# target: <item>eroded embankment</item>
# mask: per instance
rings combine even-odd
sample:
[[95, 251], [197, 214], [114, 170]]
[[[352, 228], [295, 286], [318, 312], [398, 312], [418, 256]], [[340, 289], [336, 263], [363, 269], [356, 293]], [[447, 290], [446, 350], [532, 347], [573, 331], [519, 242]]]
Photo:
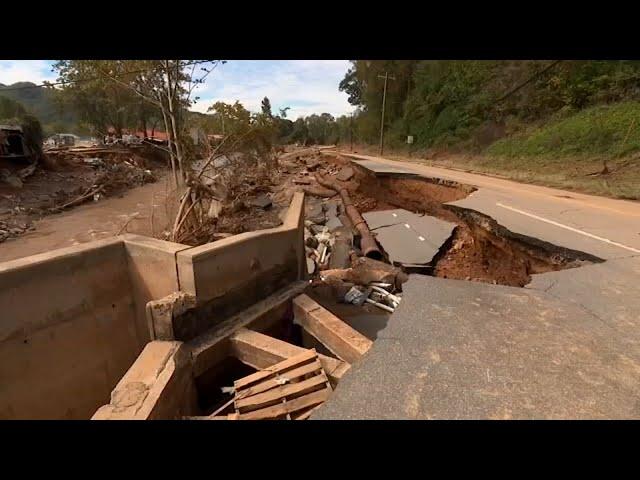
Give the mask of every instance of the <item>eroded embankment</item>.
[[581, 266], [585, 264], [603, 262], [600, 258], [578, 251], [565, 248], [534, 238], [515, 233], [498, 224], [494, 219], [477, 211], [446, 204], [464, 198], [474, 191], [474, 187], [445, 180], [397, 174], [387, 175], [377, 175], [355, 164], [357, 185], [355, 194], [362, 212], [395, 208], [402, 208], [420, 214], [430, 215], [457, 224], [454, 234], [442, 247], [431, 263], [428, 272], [437, 277], [476, 281], [522, 287], [531, 281], [531, 275]]

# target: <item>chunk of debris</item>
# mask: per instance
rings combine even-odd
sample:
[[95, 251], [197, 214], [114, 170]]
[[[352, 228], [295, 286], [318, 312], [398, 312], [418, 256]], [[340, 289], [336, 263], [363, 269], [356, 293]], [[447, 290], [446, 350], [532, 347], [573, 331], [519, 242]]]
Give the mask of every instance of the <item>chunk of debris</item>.
[[338, 173], [336, 177], [338, 180], [343, 181], [347, 181], [351, 179], [354, 175], [354, 171], [353, 168], [346, 166], [348, 167], [343, 167]]
[[428, 215], [421, 216], [402, 209], [368, 212], [363, 215], [370, 228], [376, 233], [376, 239], [382, 246], [393, 264], [406, 265], [423, 265], [431, 262], [441, 247], [452, 235], [456, 225]]
[[266, 210], [272, 207], [272, 201], [270, 197], [265, 194], [263, 194], [251, 200], [248, 203], [253, 206]]
[[312, 171], [316, 169], [320, 166], [320, 161], [314, 158], [315, 159], [307, 159], [305, 163], [306, 163], [307, 170]]
[[319, 243], [318, 239], [314, 236], [307, 236], [305, 242], [306, 246], [314, 249], [318, 247]]
[[358, 306], [363, 305], [367, 297], [367, 292], [355, 286], [350, 289], [344, 297], [344, 301]]
[[307, 271], [309, 275], [311, 275], [315, 272], [316, 266], [316, 264], [314, 260], [308, 257], [306, 259], [307, 267]]
[[104, 161], [101, 159], [96, 157], [94, 158], [87, 158], [83, 159], [83, 162], [88, 165], [94, 167], [101, 167], [105, 165]]
[[11, 186], [15, 188], [21, 188], [23, 187], [23, 183], [21, 179], [17, 176], [13, 175], [8, 175], [3, 177], [3, 181]]

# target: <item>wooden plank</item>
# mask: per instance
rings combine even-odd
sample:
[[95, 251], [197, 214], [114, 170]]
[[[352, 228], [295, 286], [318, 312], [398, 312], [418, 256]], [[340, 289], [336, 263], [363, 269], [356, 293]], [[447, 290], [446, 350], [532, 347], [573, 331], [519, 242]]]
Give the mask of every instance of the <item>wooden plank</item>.
[[295, 321], [323, 344], [333, 353], [341, 359], [349, 363], [353, 363], [360, 359], [371, 347], [373, 342], [348, 325], [305, 294], [301, 294], [293, 300]]
[[[246, 329], [240, 329], [230, 337], [231, 347], [230, 353], [242, 362], [256, 369], [262, 369], [305, 351], [305, 349], [260, 333]], [[350, 365], [340, 360], [320, 354], [317, 355], [325, 372], [334, 386], [337, 384], [350, 367]]]
[[326, 388], [327, 379], [323, 372], [322, 374], [303, 381], [287, 385], [282, 385], [262, 393], [238, 400], [235, 403], [236, 409], [243, 413], [242, 410], [254, 410], [260, 408], [269, 406], [282, 401], [283, 398], [290, 402], [289, 397], [299, 396], [322, 388]]
[[332, 392], [328, 389], [323, 389], [281, 404], [278, 404], [264, 409], [258, 410], [244, 414], [238, 414], [238, 420], [245, 420], [274, 419], [278, 417], [320, 404], [325, 401]]
[[293, 417], [293, 420], [304, 420], [308, 419], [313, 412], [319, 409], [322, 405], [323, 404], [321, 404], [307, 410], [303, 412], [298, 414], [298, 415]]
[[261, 300], [245, 310], [233, 316], [187, 343], [192, 352], [194, 376], [199, 376], [227, 356], [229, 336], [239, 329], [250, 326], [269, 314], [273, 310], [281, 306], [303, 291], [307, 287], [308, 283], [304, 281], [296, 281], [265, 299]]
[[278, 363], [234, 382], [234, 386], [236, 390], [248, 387], [251, 384], [269, 378], [276, 374], [298, 366], [312, 360], [318, 358], [315, 349], [309, 349], [295, 356], [286, 359]]
[[[280, 377], [284, 377], [290, 380], [294, 380], [305, 375], [311, 374], [319, 372], [322, 368], [320, 361], [317, 358], [313, 363], [291, 370], [279, 375]], [[278, 378], [271, 378], [273, 379], [268, 379], [261, 383], [241, 390], [242, 398], [260, 393], [276, 387], [280, 385], [278, 382]]]

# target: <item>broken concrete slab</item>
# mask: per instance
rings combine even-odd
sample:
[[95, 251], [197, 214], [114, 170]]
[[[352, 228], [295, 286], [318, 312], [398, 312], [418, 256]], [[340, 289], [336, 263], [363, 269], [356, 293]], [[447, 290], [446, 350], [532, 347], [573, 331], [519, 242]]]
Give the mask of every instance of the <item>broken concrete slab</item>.
[[328, 227], [329, 231], [333, 231], [344, 226], [339, 217], [335, 216], [334, 217], [330, 217], [328, 221], [326, 223], [326, 227]]
[[[309, 204], [306, 210], [305, 218], [315, 224], [324, 224], [326, 221], [326, 217], [321, 204], [317, 203], [318, 204]], [[313, 231], [312, 227], [310, 227], [312, 230]]]
[[338, 173], [336, 177], [338, 180], [343, 181], [347, 181], [351, 179], [354, 175], [354, 171], [353, 168], [349, 167], [343, 167]]
[[319, 167], [320, 165], [320, 161], [317, 159], [307, 159], [306, 162], [307, 170], [312, 171]]
[[270, 197], [265, 194], [263, 194], [249, 201], [249, 204], [265, 210], [269, 209], [272, 205], [272, 201]]
[[402, 209], [368, 212], [363, 215], [373, 233], [388, 255], [391, 262], [395, 264], [425, 264], [431, 262], [441, 247], [451, 236], [456, 226], [454, 223], [444, 221], [435, 217], [418, 215]]

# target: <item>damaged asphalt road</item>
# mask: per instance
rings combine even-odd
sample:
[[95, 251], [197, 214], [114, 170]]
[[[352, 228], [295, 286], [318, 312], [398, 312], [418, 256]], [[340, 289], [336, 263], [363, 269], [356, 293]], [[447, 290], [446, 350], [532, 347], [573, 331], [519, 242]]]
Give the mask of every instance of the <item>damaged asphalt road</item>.
[[545, 418], [640, 418], [640, 258], [640, 237], [636, 232], [640, 214], [638, 203], [588, 196], [465, 173], [369, 158], [365, 165], [385, 171], [420, 173], [466, 183], [479, 188], [471, 196], [449, 203], [486, 214], [511, 231], [602, 258], [605, 262], [533, 275], [525, 289], [413, 275], [403, 287], [404, 299], [366, 356], [345, 376], [335, 394], [311, 419], [402, 419], [473, 418], [520, 419]]

